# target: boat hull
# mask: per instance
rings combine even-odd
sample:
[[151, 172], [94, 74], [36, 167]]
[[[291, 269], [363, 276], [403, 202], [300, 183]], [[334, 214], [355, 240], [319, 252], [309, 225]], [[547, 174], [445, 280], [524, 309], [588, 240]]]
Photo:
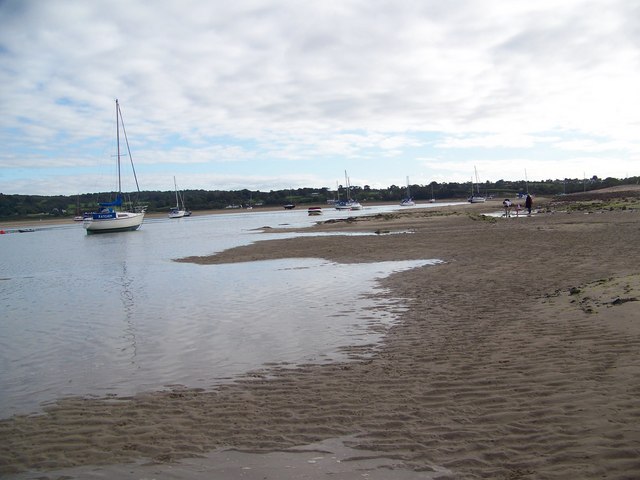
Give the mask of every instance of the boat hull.
[[334, 205], [336, 210], [342, 210], [346, 211], [355, 210], [362, 210], [362, 206], [359, 202], [351, 200], [347, 201], [343, 201], [339, 202]]
[[84, 220], [83, 225], [87, 232], [87, 234], [120, 232], [136, 230], [140, 227], [144, 219], [144, 213], [118, 212], [114, 218], [89, 218]]
[[187, 214], [185, 210], [172, 210], [168, 215], [169, 218], [181, 218], [185, 216], [187, 216]]

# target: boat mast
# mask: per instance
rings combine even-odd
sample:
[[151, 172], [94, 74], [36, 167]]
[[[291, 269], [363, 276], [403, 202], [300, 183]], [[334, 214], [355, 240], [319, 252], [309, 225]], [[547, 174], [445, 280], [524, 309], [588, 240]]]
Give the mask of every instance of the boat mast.
[[346, 193], [347, 201], [350, 201], [350, 187], [349, 180], [347, 175], [347, 171], [345, 169], [345, 175]]
[[174, 184], [176, 200], [176, 209], [180, 210], [179, 209], [179, 201], [178, 196], [177, 185], [175, 175], [174, 177]]
[[[122, 126], [123, 133], [125, 141], [127, 148], [127, 153], [129, 157], [134, 178], [136, 184], [137, 192], [140, 193], [139, 182], [138, 184], [137, 176], [131, 153], [125, 126], [121, 111], [117, 100], [116, 99], [117, 108], [119, 115], [119, 120]], [[119, 151], [119, 144], [118, 149]]]
[[117, 142], [117, 161], [118, 183], [118, 189], [119, 197], [121, 197], [122, 190], [121, 187], [120, 152], [119, 133], [119, 124], [120, 112], [118, 99], [116, 99], [116, 122], [117, 130], [116, 134]]

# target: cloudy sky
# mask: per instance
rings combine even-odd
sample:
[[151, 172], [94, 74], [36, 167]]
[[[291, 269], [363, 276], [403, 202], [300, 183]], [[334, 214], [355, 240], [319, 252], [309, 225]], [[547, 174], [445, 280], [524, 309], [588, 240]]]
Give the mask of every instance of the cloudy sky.
[[471, 181], [476, 167], [480, 181], [504, 179], [549, 179], [640, 175], [640, 0], [335, 0], [310, 1], [292, 0], [154, 0], [2, 0], [0, 6], [0, 193], [73, 195], [115, 188], [115, 98], [119, 99], [141, 190], [172, 190], [174, 175], [180, 188], [265, 190], [304, 187], [334, 187], [347, 169], [352, 185], [379, 187], [439, 181]]

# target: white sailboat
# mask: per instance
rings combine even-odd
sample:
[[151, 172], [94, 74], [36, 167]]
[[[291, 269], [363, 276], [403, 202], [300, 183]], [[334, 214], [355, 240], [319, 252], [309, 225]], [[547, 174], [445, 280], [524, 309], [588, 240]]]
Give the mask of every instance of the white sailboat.
[[474, 165], [475, 177], [475, 183], [477, 190], [477, 194], [474, 193], [474, 184], [473, 179], [472, 177], [471, 188], [471, 196], [467, 200], [471, 203], [482, 203], [486, 202], [486, 197], [480, 195], [480, 192], [478, 179], [478, 175], [476, 167]]
[[362, 210], [362, 206], [356, 199], [351, 199], [350, 192], [351, 188], [350, 187], [350, 183], [348, 175], [345, 169], [346, 200], [338, 201], [335, 204], [336, 210]]
[[407, 183], [407, 187], [406, 189], [407, 193], [405, 198], [401, 201], [400, 205], [403, 206], [415, 206], [415, 203], [412, 198], [410, 192], [409, 178], [408, 175], [406, 179]]
[[174, 175], [174, 186], [175, 190], [176, 206], [171, 209], [168, 215], [169, 218], [181, 218], [186, 216], [186, 210], [184, 207], [184, 202], [182, 202], [182, 209], [179, 202], [181, 198], [178, 193], [176, 180]]
[[118, 192], [115, 201], [104, 203], [99, 203], [98, 211], [90, 213], [83, 221], [83, 226], [86, 230], [87, 234], [98, 233], [103, 233], [136, 230], [141, 226], [145, 213], [144, 207], [139, 207], [131, 211], [122, 210], [123, 202], [121, 178], [120, 157], [120, 127], [122, 123], [122, 130], [124, 135], [138, 193], [140, 192], [133, 162], [130, 151], [123, 120], [118, 100], [116, 98], [116, 132], [117, 154], [118, 188]]

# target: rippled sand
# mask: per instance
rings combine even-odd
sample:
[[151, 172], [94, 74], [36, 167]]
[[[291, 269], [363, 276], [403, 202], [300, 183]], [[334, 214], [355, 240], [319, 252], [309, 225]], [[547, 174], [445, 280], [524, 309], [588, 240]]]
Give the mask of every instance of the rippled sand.
[[[396, 296], [407, 297], [410, 309], [400, 312], [402, 322], [391, 328], [381, 349], [350, 363], [302, 366], [295, 370], [273, 367], [212, 391], [184, 390], [113, 399], [64, 399], [42, 416], [14, 418], [0, 422], [0, 473], [42, 470], [24, 478], [56, 478], [56, 468], [148, 461], [147, 466], [92, 467], [97, 477], [117, 471], [163, 478], [204, 478], [208, 472], [219, 478], [358, 478], [364, 472], [372, 478], [610, 479], [640, 478], [640, 364], [637, 357], [640, 350], [640, 256], [638, 252], [640, 213], [633, 211], [541, 214], [517, 219], [487, 219], [474, 214], [487, 206], [445, 211], [446, 215], [418, 211], [323, 226], [319, 229], [414, 232], [370, 237], [312, 237], [264, 242], [193, 260], [205, 263], [316, 256], [339, 262], [365, 262], [441, 258], [447, 263], [398, 273], [384, 281]], [[255, 464], [253, 456], [237, 456], [226, 471], [215, 470], [222, 460], [209, 455], [228, 448], [249, 452], [288, 452], [271, 463]], [[311, 444], [318, 457], [333, 459], [334, 465], [319, 470], [308, 467], [316, 457], [299, 457], [289, 449]], [[204, 461], [185, 460], [192, 468], [171, 462], [202, 455]], [[379, 459], [380, 464], [357, 464], [362, 459]], [[84, 479], [84, 474], [71, 470], [64, 474]], [[347, 470], [331, 471], [338, 459], [341, 467]]]

